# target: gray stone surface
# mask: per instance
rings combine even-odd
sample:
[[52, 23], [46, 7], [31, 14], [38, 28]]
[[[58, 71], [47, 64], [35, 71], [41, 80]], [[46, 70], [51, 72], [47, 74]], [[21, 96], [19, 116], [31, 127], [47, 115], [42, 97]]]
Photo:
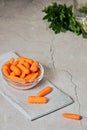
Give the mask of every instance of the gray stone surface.
[[[45, 71], [45, 76], [48, 79], [55, 85], [63, 91], [68, 94], [74, 99], [74, 103], [71, 105], [53, 113], [32, 122], [28, 120], [8, 102], [7, 101], [1, 94], [0, 97], [0, 105], [1, 103], [0, 112], [0, 130], [49, 130], [58, 130], [56, 129], [63, 130], [87, 130], [87, 99], [86, 101], [87, 93], [87, 57], [86, 59], [87, 51], [87, 39], [83, 39], [82, 36], [77, 36], [77, 35], [70, 32], [65, 33], [61, 33], [56, 35], [48, 28], [48, 26], [47, 22], [42, 20], [44, 13], [42, 13], [42, 9], [46, 6], [50, 4], [53, 0], [14, 0], [16, 1], [8, 0], [1, 0], [0, 3], [0, 54], [3, 54], [10, 51], [10, 50], [14, 50], [20, 54], [21, 55], [30, 57], [36, 59], [44, 65]], [[63, 112], [77, 113], [81, 115], [82, 116], [82, 120], [78, 121], [66, 119], [61, 116]], [[67, 0], [54, 0], [60, 3], [65, 3], [69, 5], [73, 3], [73, 1]]]

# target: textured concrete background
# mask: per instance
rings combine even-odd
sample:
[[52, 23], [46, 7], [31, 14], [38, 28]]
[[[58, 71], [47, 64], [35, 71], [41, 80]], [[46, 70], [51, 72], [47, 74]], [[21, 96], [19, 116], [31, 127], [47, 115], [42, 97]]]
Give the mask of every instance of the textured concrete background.
[[[45, 76], [55, 85], [63, 91], [68, 94], [73, 98], [75, 102], [71, 105], [67, 107], [39, 119], [32, 122], [28, 120], [16, 109], [1, 95], [0, 96], [0, 130], [59, 130], [87, 130], [87, 99], [86, 101], [87, 95], [87, 39], [84, 39], [81, 35], [79, 36], [71, 32], [62, 33], [55, 35], [53, 31], [48, 28], [48, 24], [47, 22], [42, 20], [44, 13], [42, 13], [42, 9], [53, 2], [64, 3], [68, 5], [73, 4], [73, 0], [1, 0], [0, 3], [0, 55], [9, 51], [14, 50], [19, 53], [19, 54], [24, 56], [33, 58], [37, 60], [41, 63], [43, 64], [45, 71]], [[64, 112], [80, 113], [83, 117], [81, 121], [77, 121], [65, 119], [60, 115]]]
[[[55, 1], [59, 3], [67, 3], [67, 4], [71, 3], [69, 4], [73, 3], [72, 0], [48, 0], [50, 1], [46, 0], [0, 0], [0, 17], [10, 17], [8, 18], [12, 17], [10, 18], [14, 17], [19, 16], [17, 15], [27, 10], [28, 6], [29, 8], [30, 6], [33, 2], [34, 7], [36, 4], [40, 4], [41, 5], [42, 3], [43, 6], [52, 2], [56, 2]], [[26, 13], [25, 15], [27, 15]]]

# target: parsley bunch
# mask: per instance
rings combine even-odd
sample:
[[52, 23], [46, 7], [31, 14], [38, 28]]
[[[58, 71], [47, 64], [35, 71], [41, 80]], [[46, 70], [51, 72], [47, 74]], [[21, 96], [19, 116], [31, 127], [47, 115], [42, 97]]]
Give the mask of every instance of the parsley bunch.
[[49, 28], [51, 28], [56, 34], [61, 32], [65, 32], [69, 30], [70, 31], [76, 33], [78, 35], [82, 34], [83, 36], [83, 37], [87, 38], [87, 35], [84, 31], [81, 25], [76, 19], [76, 18], [73, 13], [72, 9], [72, 5], [68, 7], [68, 5], [67, 7], [65, 3], [64, 5], [59, 4], [59, 6], [56, 2], [54, 3], [53, 4], [48, 6], [49, 7], [45, 7], [42, 11], [46, 13], [46, 14], [43, 18], [43, 20], [47, 20], [49, 23]]

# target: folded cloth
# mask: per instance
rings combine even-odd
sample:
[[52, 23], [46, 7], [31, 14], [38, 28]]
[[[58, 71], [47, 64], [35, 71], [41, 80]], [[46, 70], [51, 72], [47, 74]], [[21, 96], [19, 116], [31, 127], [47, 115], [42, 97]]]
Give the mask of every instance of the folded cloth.
[[[0, 94], [1, 94], [15, 107], [23, 114], [29, 119], [32, 120], [34, 120], [41, 117], [46, 115], [50, 113], [60, 109], [74, 102], [73, 101], [68, 95], [67, 95], [54, 86], [53, 84], [46, 79], [45, 78], [33, 88], [28, 90], [19, 90], [7, 84], [7, 83], [3, 78], [1, 71], [1, 68], [4, 62], [8, 61], [8, 60], [13, 57], [16, 58], [19, 56], [14, 52], [10, 52], [6, 53], [0, 56]], [[51, 86], [53, 90], [52, 91], [52, 92], [45, 96], [49, 99], [48, 102], [49, 103], [43, 104], [29, 104], [27, 101], [28, 96], [35, 95], [41, 90], [46, 86]]]

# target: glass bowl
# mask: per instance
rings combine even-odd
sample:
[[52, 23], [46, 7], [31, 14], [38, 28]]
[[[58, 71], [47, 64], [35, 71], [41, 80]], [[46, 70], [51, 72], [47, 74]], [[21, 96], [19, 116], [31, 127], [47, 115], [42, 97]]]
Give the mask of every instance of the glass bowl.
[[3, 71], [2, 70], [2, 75], [6, 82], [11, 86], [18, 89], [22, 89], [23, 90], [32, 88], [36, 86], [42, 79], [44, 74], [44, 70], [43, 66], [39, 63], [40, 75], [36, 78], [32, 80], [28, 80], [22, 79], [24, 80], [19, 80], [11, 79], [11, 78], [4, 75]]

